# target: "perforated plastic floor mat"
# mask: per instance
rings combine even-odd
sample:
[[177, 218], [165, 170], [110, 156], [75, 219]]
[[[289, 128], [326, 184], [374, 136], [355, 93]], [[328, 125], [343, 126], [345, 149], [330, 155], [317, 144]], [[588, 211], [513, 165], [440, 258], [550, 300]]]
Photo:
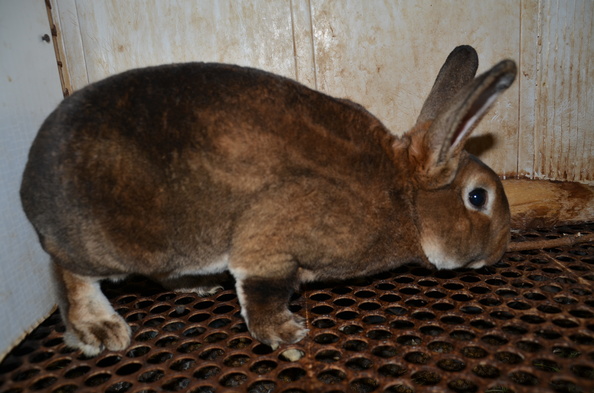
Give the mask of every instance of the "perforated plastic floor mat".
[[[105, 352], [94, 358], [86, 358], [64, 346], [62, 338], [64, 327], [57, 312], [46, 320], [3, 360], [0, 366], [0, 391], [8, 393], [33, 392], [78, 392], [143, 393], [177, 391], [197, 393], [215, 392], [286, 393], [309, 392], [389, 392], [518, 393], [523, 392], [594, 393], [594, 242], [569, 247], [509, 253], [495, 266], [474, 271], [433, 271], [411, 265], [370, 278], [305, 287], [291, 302], [291, 310], [306, 318], [310, 333], [301, 343], [273, 350], [251, 338], [239, 314], [239, 306], [232, 282], [216, 295], [200, 298], [193, 294], [168, 292], [141, 278], [103, 287], [117, 310], [133, 327], [133, 343], [127, 351]], [[515, 234], [514, 240], [554, 238], [569, 234], [594, 232], [594, 224]], [[289, 361], [283, 354], [288, 348], [302, 355], [299, 360]]]

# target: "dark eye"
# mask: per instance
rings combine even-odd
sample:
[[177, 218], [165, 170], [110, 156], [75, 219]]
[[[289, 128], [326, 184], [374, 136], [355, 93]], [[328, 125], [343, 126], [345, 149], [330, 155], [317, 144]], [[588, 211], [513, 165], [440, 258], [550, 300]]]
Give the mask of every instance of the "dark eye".
[[483, 208], [487, 201], [487, 192], [485, 189], [481, 188], [476, 188], [471, 191], [468, 195], [468, 199], [471, 205], [477, 208]]

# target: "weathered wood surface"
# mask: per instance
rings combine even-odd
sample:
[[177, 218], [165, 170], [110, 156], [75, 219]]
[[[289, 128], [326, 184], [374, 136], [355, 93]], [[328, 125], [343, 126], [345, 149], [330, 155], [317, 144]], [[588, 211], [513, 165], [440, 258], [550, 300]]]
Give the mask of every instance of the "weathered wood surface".
[[519, 64], [519, 74], [516, 83], [499, 101], [479, 126], [472, 148], [502, 176], [577, 181], [594, 185], [594, 2], [589, 0], [530, 0], [414, 2], [406, 0], [334, 0], [256, 0], [248, 2], [179, 0], [175, 2], [102, 0], [50, 0], [52, 17], [56, 23], [65, 79], [70, 91], [114, 73], [131, 68], [161, 63], [188, 61], [217, 61], [253, 66], [294, 78], [314, 88], [362, 103], [396, 134], [400, 134], [413, 124], [422, 103], [442, 62], [453, 47], [460, 44], [472, 44], [480, 54], [480, 73], [502, 58], [514, 58]]
[[510, 206], [512, 217], [512, 228], [516, 229], [539, 228], [549, 228], [553, 226], [594, 221], [594, 187], [574, 182], [560, 182], [529, 180], [504, 180], [503, 183]]

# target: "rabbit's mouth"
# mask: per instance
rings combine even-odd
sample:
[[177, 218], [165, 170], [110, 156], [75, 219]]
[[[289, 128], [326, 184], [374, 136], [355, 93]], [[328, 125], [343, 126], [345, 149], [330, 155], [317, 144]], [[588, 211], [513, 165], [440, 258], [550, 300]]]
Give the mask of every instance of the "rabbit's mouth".
[[490, 264], [488, 258], [484, 258], [484, 254], [463, 257], [450, 255], [444, 251], [444, 247], [439, 243], [435, 241], [422, 241], [421, 244], [424, 252], [429, 262], [439, 270], [450, 270], [463, 268], [478, 269]]
[[433, 265], [439, 270], [448, 270], [460, 268], [466, 265], [457, 260], [444, 251], [441, 244], [430, 237], [431, 238], [425, 238], [421, 241], [421, 245], [424, 253], [429, 262]]
[[492, 265], [496, 263], [500, 260], [503, 255], [503, 251], [499, 253], [495, 252], [487, 254], [484, 253], [479, 256], [470, 259], [462, 268], [477, 269]]

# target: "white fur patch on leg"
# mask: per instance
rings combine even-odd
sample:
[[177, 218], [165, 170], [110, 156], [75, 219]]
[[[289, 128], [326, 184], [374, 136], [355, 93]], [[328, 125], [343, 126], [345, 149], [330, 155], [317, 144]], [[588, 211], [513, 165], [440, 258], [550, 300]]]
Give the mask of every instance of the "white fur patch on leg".
[[240, 306], [240, 313], [245, 321], [246, 324], [249, 325], [248, 317], [246, 312], [247, 308], [247, 300], [242, 285], [242, 281], [236, 281], [236, 291], [238, 299]]
[[66, 295], [68, 303], [67, 314], [63, 315], [67, 328], [65, 336], [65, 343], [69, 346], [79, 348], [86, 356], [95, 356], [105, 348], [112, 350], [123, 350], [128, 346], [130, 341], [131, 329], [121, 316], [117, 314], [107, 299], [101, 291], [99, 279], [77, 276], [78, 287]]

